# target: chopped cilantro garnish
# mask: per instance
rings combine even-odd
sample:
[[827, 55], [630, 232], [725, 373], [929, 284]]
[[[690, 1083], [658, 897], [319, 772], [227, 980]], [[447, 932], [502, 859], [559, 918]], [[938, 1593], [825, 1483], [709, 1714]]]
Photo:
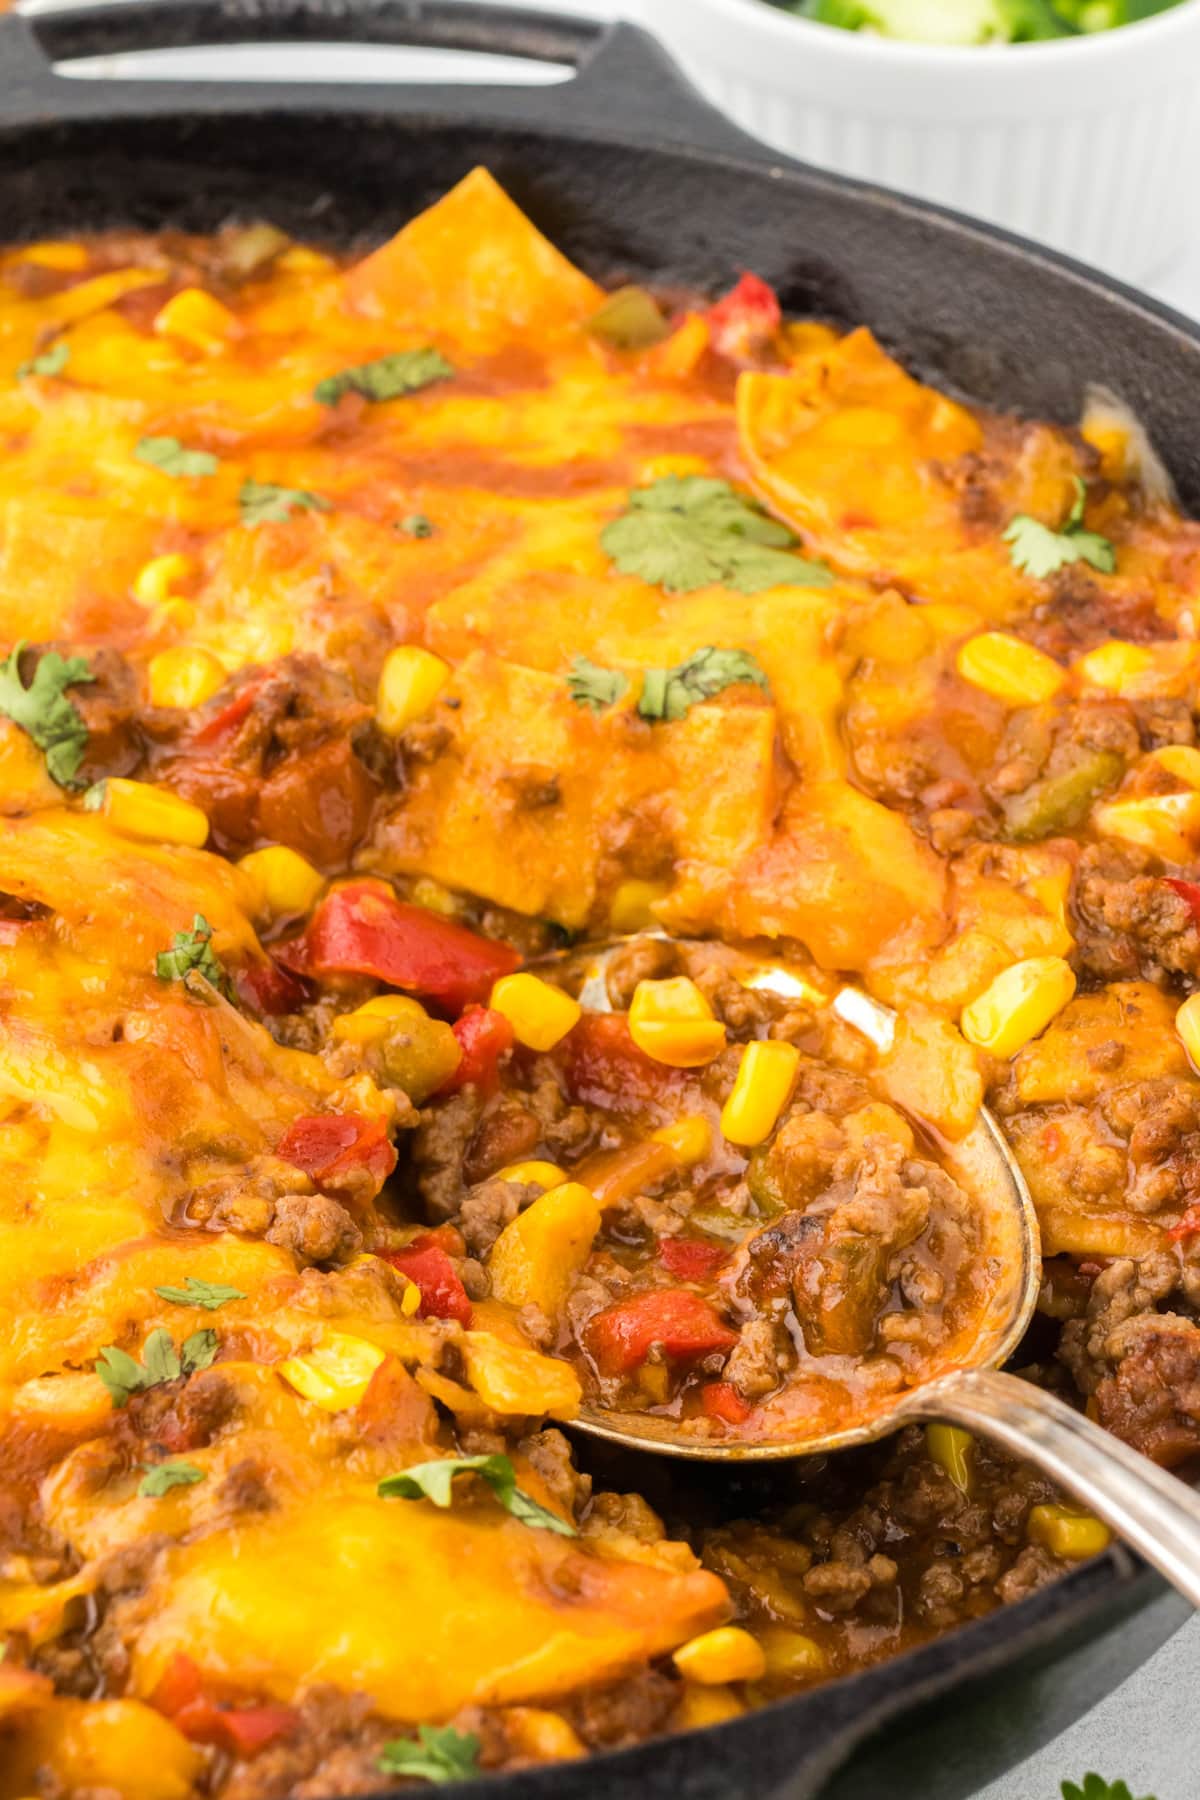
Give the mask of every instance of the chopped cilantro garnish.
[[459, 1732], [450, 1726], [440, 1728], [423, 1725], [418, 1727], [417, 1740], [403, 1739], [393, 1740], [384, 1745], [377, 1766], [382, 1773], [439, 1783], [472, 1779], [480, 1774], [478, 1763], [480, 1740], [475, 1734]]
[[69, 344], [65, 338], [58, 338], [43, 352], [21, 363], [18, 367], [16, 373], [19, 380], [32, 376], [45, 377], [53, 377], [61, 373], [68, 363], [70, 351]]
[[825, 586], [833, 579], [827, 567], [793, 553], [793, 533], [722, 479], [696, 476], [668, 476], [630, 494], [627, 510], [602, 530], [601, 545], [620, 572], [638, 577], [672, 592], [686, 592], [718, 583], [749, 595], [777, 585]]
[[245, 1298], [244, 1292], [234, 1287], [209, 1282], [188, 1274], [182, 1287], [168, 1286], [159, 1286], [154, 1289], [156, 1296], [170, 1303], [215, 1310], [234, 1300]]
[[160, 1327], [150, 1334], [143, 1347], [143, 1359], [140, 1363], [125, 1351], [114, 1345], [103, 1347], [94, 1368], [108, 1391], [115, 1409], [122, 1409], [132, 1396], [209, 1366], [214, 1360], [219, 1342], [216, 1333], [208, 1328], [189, 1335], [177, 1353], [169, 1331]]
[[299, 490], [247, 479], [240, 489], [239, 500], [242, 523], [249, 525], [273, 522], [286, 522], [295, 510], [330, 511], [332, 506], [328, 500], [307, 490]]
[[422, 539], [431, 537], [434, 533], [434, 525], [425, 514], [413, 513], [405, 516], [397, 522], [396, 529], [406, 535], [415, 538]]
[[184, 1461], [162, 1463], [152, 1466], [143, 1465], [146, 1469], [137, 1491], [140, 1497], [159, 1498], [175, 1487], [195, 1485], [205, 1479], [205, 1472], [194, 1464]]
[[169, 436], [148, 436], [141, 439], [135, 447], [134, 453], [138, 460], [157, 468], [166, 475], [177, 478], [197, 478], [211, 476], [219, 467], [218, 458], [210, 452], [186, 449], [177, 438]]
[[[1093, 1771], [1084, 1776], [1082, 1784], [1066, 1781], [1061, 1784], [1062, 1800], [1133, 1800], [1129, 1787], [1122, 1779], [1110, 1784]], [[1145, 1796], [1143, 1800], [1154, 1800], [1154, 1796]]]
[[768, 691], [767, 678], [754, 656], [744, 650], [704, 647], [673, 668], [646, 670], [637, 711], [645, 719], [674, 721], [683, 717], [692, 705], [716, 695], [731, 685], [748, 682]]
[[604, 668], [581, 655], [574, 659], [567, 681], [570, 697], [576, 704], [588, 706], [593, 712], [599, 712], [616, 703], [629, 690], [629, 677], [619, 671]]
[[1003, 533], [1004, 541], [1009, 543], [1012, 566], [1036, 579], [1044, 579], [1066, 566], [1082, 560], [1102, 573], [1112, 573], [1116, 566], [1116, 552], [1110, 540], [1083, 527], [1086, 487], [1082, 480], [1075, 476], [1076, 496], [1067, 518], [1057, 531], [1025, 514], [1016, 515]]
[[48, 772], [59, 787], [70, 788], [82, 785], [76, 780], [88, 740], [88, 729], [80, 713], [64, 692], [68, 686], [96, 681], [85, 659], [78, 657], [63, 658], [57, 651], [46, 651], [39, 659], [34, 676], [27, 688], [20, 679], [19, 662], [26, 645], [20, 641], [0, 665], [0, 712], [21, 728], [44, 753]]
[[573, 1526], [542, 1506], [517, 1486], [515, 1470], [510, 1458], [502, 1453], [461, 1458], [447, 1458], [420, 1464], [379, 1481], [378, 1492], [382, 1498], [428, 1499], [441, 1509], [451, 1506], [454, 1478], [460, 1474], [476, 1474], [489, 1485], [500, 1504], [522, 1523], [570, 1536], [577, 1535]]
[[[709, 647], [699, 649], [678, 665], [645, 669], [636, 712], [648, 721], [674, 721], [683, 718], [692, 705], [712, 697], [734, 684], [750, 682], [768, 692], [767, 678], [753, 654], [739, 649]], [[617, 702], [628, 689], [629, 679], [622, 672], [606, 669], [578, 656], [567, 679], [571, 699], [598, 712]]]
[[354, 391], [370, 402], [383, 402], [413, 393], [435, 382], [451, 378], [456, 371], [440, 352], [429, 346], [399, 352], [341, 370], [319, 382], [313, 391], [317, 402], [332, 406], [347, 392]]
[[196, 970], [219, 992], [228, 995], [230, 987], [225, 971], [212, 947], [213, 928], [202, 914], [196, 913], [191, 929], [175, 933], [169, 950], [156, 954], [155, 971], [159, 979], [165, 981], [182, 980], [191, 970]]

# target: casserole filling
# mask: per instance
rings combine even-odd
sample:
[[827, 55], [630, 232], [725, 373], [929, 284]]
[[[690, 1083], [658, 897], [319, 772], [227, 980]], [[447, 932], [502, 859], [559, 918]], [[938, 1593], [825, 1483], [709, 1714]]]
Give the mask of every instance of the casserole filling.
[[[720, 299], [598, 287], [479, 170], [377, 251], [340, 258], [257, 223], [202, 238], [124, 233], [14, 247], [0, 255], [0, 1292], [0, 1800], [313, 1800], [575, 1757], [723, 1719], [906, 1649], [1026, 1593], [1108, 1542], [1041, 1477], [942, 1425], [847, 1455], [726, 1476], [600, 1450], [569, 1431], [585, 1402], [678, 1419], [698, 1441], [840, 1428], [949, 1363], [1011, 1274], [983, 1198], [956, 1174], [955, 1152], [989, 1099], [1027, 1174], [1044, 1235], [1043, 1300], [1019, 1364], [1160, 1462], [1183, 1470], [1200, 1448], [1200, 1002], [1200, 756], [1195, 727], [1200, 540], [1120, 407], [1097, 398], [1079, 430], [979, 411], [919, 383], [862, 330], [791, 320], [754, 275]], [[829, 1004], [848, 981], [897, 1011], [892, 1048], [877, 1053]], [[623, 939], [597, 990], [592, 945]]]

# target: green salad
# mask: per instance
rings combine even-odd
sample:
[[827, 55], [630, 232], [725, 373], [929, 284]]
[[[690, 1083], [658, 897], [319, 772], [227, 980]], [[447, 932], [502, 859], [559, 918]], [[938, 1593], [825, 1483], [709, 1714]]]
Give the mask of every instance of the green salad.
[[775, 0], [790, 11], [810, 20], [848, 30], [873, 32], [891, 38], [938, 45], [968, 45], [1027, 42], [1070, 37], [1104, 31], [1144, 20], [1173, 8], [1182, 0]]

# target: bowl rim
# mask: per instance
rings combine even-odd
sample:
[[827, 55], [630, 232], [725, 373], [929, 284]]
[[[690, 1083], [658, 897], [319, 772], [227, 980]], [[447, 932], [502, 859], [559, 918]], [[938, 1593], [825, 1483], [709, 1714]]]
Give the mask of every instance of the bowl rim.
[[[937, 45], [843, 30], [782, 11], [769, 0], [685, 0], [688, 12], [706, 11], [744, 29], [752, 29], [783, 49], [796, 29], [809, 33], [808, 50], [811, 55], [819, 38], [823, 54], [848, 61], [871, 62], [880, 69], [921, 64], [962, 73], [982, 63], [988, 73], [1004, 67], [1003, 52], [1038, 58], [1043, 72], [1056, 63], [1097, 65], [1132, 49], [1148, 58], [1169, 48], [1175, 38], [1185, 35], [1192, 26], [1200, 29], [1200, 0], [1183, 0], [1166, 12], [1108, 30], [1067, 38], [995, 46]], [[1031, 73], [1029, 63], [1012, 65], [1024, 75]]]

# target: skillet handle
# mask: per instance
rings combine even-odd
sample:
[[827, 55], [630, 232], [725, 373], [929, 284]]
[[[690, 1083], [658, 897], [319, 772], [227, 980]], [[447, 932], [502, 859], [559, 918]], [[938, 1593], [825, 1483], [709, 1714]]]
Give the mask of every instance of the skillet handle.
[[[503, 120], [570, 135], [686, 145], [707, 153], [764, 157], [765, 151], [700, 96], [655, 39], [636, 26], [468, 0], [94, 0], [87, 4], [0, 16], [0, 126], [82, 117], [143, 116], [182, 111], [258, 111], [263, 109], [367, 111], [473, 122]], [[359, 83], [100, 79], [71, 80], [53, 67], [77, 59], [202, 46], [304, 44], [382, 45], [500, 55], [573, 66], [575, 79], [551, 85]]]
[[1036, 1465], [1094, 1512], [1196, 1607], [1200, 1607], [1200, 1498], [1191, 1488], [1047, 1392], [1015, 1376], [996, 1371], [956, 1371], [912, 1392], [900, 1410], [906, 1419], [944, 1419], [973, 1429]]

